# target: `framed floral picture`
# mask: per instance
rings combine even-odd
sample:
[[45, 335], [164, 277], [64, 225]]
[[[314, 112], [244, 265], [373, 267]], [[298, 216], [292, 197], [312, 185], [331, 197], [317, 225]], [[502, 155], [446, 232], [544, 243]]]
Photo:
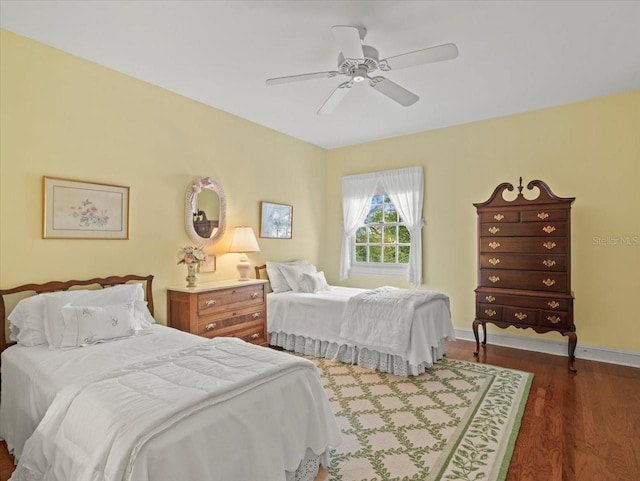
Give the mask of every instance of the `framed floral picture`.
[[268, 202], [261, 202], [261, 221], [260, 238], [292, 239], [292, 205], [279, 204]]
[[113, 239], [129, 239], [129, 187], [112, 185], [76, 180], [56, 178], [44, 176], [43, 181], [43, 238]]

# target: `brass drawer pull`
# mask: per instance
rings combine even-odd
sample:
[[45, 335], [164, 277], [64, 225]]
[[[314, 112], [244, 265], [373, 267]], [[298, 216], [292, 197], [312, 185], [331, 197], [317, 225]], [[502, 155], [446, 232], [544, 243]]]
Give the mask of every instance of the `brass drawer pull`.
[[542, 244], [546, 249], [550, 250], [556, 247], [556, 244], [557, 243], [548, 241]]
[[492, 234], [495, 234], [500, 231], [500, 228], [493, 226], [487, 230]]
[[500, 221], [504, 219], [504, 215], [500, 214], [496, 214], [493, 216], [495, 220]]
[[548, 225], [542, 228], [542, 230], [548, 234], [549, 234], [555, 231], [556, 229], [555, 227], [551, 225]]
[[494, 266], [500, 263], [500, 259], [498, 258], [491, 258], [487, 261]]
[[208, 300], [205, 302], [205, 306], [208, 307], [210, 307], [216, 305], [217, 301], [215, 300]]
[[557, 316], [548, 316], [547, 318], [551, 323], [556, 324], [560, 322], [561, 320], [561, 318]]
[[497, 276], [492, 276], [488, 277], [488, 280], [495, 284], [495, 283], [499, 281], [501, 279]]
[[256, 312], [257, 313], [253, 313], [252, 316], [253, 319], [258, 319], [260, 317], [260, 313]]
[[548, 303], [548, 307], [549, 306], [553, 309], [557, 308], [561, 304], [556, 301], [549, 301]]
[[495, 297], [490, 295], [489, 295], [484, 298], [490, 303], [494, 302], [495, 301]]
[[526, 314], [522, 312], [518, 312], [514, 314], [515, 317], [521, 321], [527, 318], [528, 317], [527, 314]]
[[495, 250], [498, 247], [500, 247], [500, 243], [498, 242], [492, 242], [488, 244], [489, 246], [490, 247]]
[[552, 279], [549, 278], [542, 281], [542, 283], [546, 285], [548, 287], [550, 287], [556, 283], [556, 281]]
[[542, 262], [545, 266], [550, 268], [551, 267], [555, 265], [556, 265], [556, 261], [551, 259], [547, 259]]
[[490, 317], [493, 317], [497, 312], [495, 310], [489, 309], [487, 309], [483, 312]]
[[207, 323], [205, 327], [206, 331], [210, 331], [214, 330], [217, 326], [217, 323], [213, 322], [211, 323]]
[[250, 339], [255, 340], [259, 338], [260, 337], [260, 333], [255, 333], [250, 336]]
[[545, 212], [541, 212], [537, 214], [537, 217], [542, 220], [543, 220], [549, 217], [549, 214]]
[[252, 293], [250, 297], [253, 299], [257, 298], [260, 295], [257, 293]]

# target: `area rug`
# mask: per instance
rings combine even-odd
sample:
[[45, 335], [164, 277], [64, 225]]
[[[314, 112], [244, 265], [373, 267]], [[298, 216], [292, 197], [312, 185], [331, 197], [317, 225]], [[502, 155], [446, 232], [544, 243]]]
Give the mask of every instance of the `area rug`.
[[505, 479], [532, 379], [532, 374], [483, 364], [445, 359], [420, 376], [406, 378], [323, 359], [311, 358], [320, 370], [324, 386], [343, 434], [343, 443], [332, 452], [329, 481], [434, 481], [438, 480], [497, 481]]

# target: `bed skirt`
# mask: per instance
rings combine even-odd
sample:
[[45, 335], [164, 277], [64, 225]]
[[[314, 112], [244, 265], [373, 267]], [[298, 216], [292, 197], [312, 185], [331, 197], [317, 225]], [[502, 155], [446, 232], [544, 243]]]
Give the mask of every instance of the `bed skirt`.
[[311, 449], [307, 449], [305, 457], [301, 462], [298, 468], [295, 472], [286, 471], [286, 481], [314, 481], [319, 471], [320, 466], [327, 468], [329, 467], [330, 455], [330, 451], [328, 448], [322, 455], [316, 455]]
[[[321, 357], [350, 364], [355, 364], [367, 368], [406, 377], [423, 373], [432, 366], [433, 362], [424, 361], [416, 365], [410, 363], [401, 356], [386, 354], [364, 348], [359, 348], [354, 346], [289, 334], [281, 332], [270, 332], [269, 344], [291, 351], [315, 357]], [[431, 347], [432, 360], [436, 361], [443, 358], [446, 347], [446, 339], [440, 339], [437, 347]]]

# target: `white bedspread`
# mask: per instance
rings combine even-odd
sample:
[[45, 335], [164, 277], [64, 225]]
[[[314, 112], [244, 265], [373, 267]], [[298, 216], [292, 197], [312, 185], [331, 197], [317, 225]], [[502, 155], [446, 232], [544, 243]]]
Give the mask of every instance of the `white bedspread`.
[[[315, 293], [303, 293], [290, 291], [279, 293], [269, 293], [267, 297], [267, 318], [268, 330], [273, 340], [280, 335], [296, 336], [307, 339], [331, 343], [340, 346], [357, 347], [359, 343], [345, 340], [340, 335], [344, 311], [350, 298], [370, 290], [338, 286], [331, 286], [329, 290]], [[418, 366], [424, 363], [429, 366], [443, 355], [435, 357], [434, 350], [444, 352], [444, 345], [447, 340], [455, 340], [455, 332], [452, 324], [448, 299], [442, 298], [417, 306], [411, 331], [408, 351], [401, 357], [411, 366]]]
[[449, 297], [438, 291], [402, 289], [386, 286], [357, 294], [350, 298], [343, 313], [340, 335], [343, 340], [356, 344], [361, 347], [387, 354], [406, 356], [410, 345], [410, 335], [417, 307], [437, 299], [443, 300], [449, 307]]
[[[339, 443], [340, 435], [327, 401], [315, 366], [309, 362], [233, 339], [207, 341], [187, 335], [184, 340], [191, 363], [187, 366], [184, 359], [161, 350], [164, 368], [157, 358], [140, 362], [132, 367], [118, 367], [115, 373], [99, 374], [97, 382], [85, 382], [64, 388], [47, 413], [46, 417], [26, 446], [13, 480], [43, 479], [40, 474], [25, 474], [27, 470], [37, 473], [48, 468], [46, 480], [92, 480], [123, 479], [118, 473], [127, 471], [130, 480], [172, 481], [179, 479], [201, 479], [227, 481], [234, 479], [284, 480], [285, 471], [293, 472], [309, 447], [318, 455], [330, 445]], [[88, 354], [93, 346], [79, 353], [79, 357], [96, 358]], [[161, 334], [176, 331], [158, 326], [156, 330]], [[119, 342], [110, 346], [118, 351]], [[205, 391], [217, 393], [211, 398]]]

